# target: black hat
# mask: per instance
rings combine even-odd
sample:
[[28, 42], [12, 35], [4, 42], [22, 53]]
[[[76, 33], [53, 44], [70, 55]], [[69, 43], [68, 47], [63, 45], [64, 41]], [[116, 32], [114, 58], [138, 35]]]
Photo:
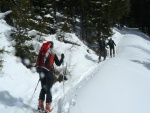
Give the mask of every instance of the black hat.
[[49, 48], [53, 48], [54, 43], [51, 41], [47, 41], [51, 43], [51, 47]]

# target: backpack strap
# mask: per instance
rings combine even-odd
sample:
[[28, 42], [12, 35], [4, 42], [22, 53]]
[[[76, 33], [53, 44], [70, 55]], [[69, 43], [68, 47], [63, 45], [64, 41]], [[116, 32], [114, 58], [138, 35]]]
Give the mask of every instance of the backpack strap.
[[50, 54], [50, 59], [49, 64], [50, 68], [53, 68], [54, 58], [55, 58], [55, 54]]
[[44, 62], [44, 64], [46, 60], [48, 57], [50, 53], [51, 55], [51, 50], [50, 49], [45, 53]]

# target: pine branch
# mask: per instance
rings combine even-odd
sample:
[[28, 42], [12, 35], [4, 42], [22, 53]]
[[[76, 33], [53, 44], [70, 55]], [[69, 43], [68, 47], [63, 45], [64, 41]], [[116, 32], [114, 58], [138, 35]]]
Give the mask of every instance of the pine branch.
[[80, 46], [80, 45], [74, 42], [69, 41], [64, 39], [63, 42], [66, 43], [72, 44], [75, 45]]

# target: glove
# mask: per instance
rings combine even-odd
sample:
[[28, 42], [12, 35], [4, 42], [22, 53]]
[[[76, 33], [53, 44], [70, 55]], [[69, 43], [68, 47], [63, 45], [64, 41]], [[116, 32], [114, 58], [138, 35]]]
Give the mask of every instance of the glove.
[[61, 59], [64, 59], [64, 54], [62, 52], [61, 57]]

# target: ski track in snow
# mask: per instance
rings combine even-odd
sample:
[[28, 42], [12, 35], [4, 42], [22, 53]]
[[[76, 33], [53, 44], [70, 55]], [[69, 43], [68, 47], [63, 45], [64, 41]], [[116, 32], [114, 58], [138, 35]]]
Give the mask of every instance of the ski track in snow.
[[[57, 105], [56, 104], [56, 108], [50, 113], [70, 113], [70, 107], [75, 105], [76, 104], [80, 104], [76, 101], [78, 101], [77, 96], [75, 92], [86, 85], [87, 82], [93, 77], [94, 77], [95, 74], [99, 72], [102, 66], [105, 65], [106, 62], [114, 58], [107, 58], [107, 59], [99, 63], [95, 64], [94, 68], [93, 68], [89, 71], [87, 72], [86, 76], [83, 76], [85, 77], [81, 79], [83, 80], [81, 80], [76, 84], [60, 98]], [[79, 108], [80, 110], [80, 107]]]
[[[51, 113], [70, 113], [70, 108], [73, 106], [77, 105], [80, 113], [83, 113], [80, 107], [80, 103], [78, 103], [78, 97], [76, 93], [78, 89], [79, 89], [85, 86], [88, 81], [93, 77], [94, 77], [95, 74], [98, 73], [103, 65], [108, 64], [106, 63], [110, 61], [108, 60], [112, 60], [114, 58], [109, 58], [108, 59], [109, 55], [106, 60], [102, 62], [101, 62], [94, 67], [94, 69], [90, 70], [84, 78], [81, 78], [83, 79], [79, 81], [81, 82], [79, 82], [72, 87], [72, 89], [71, 89], [59, 99], [57, 107], [56, 108], [58, 109], [54, 109], [56, 110]], [[124, 38], [128, 36], [129, 34], [130, 36], [130, 32], [128, 35], [128, 33], [124, 35], [120, 41], [120, 42], [117, 48], [115, 49], [117, 50], [116, 53], [118, 54], [122, 53], [120, 52], [123, 51], [125, 46], [123, 43], [125, 39]], [[126, 70], [133, 71], [137, 71], [135, 72], [139, 73], [143, 74], [140, 72], [141, 71], [133, 68], [129, 68], [126, 66], [122, 65], [118, 63], [119, 64], [114, 64], [111, 66], [115, 65], [119, 65], [117, 66], [124, 68]]]
[[[70, 113], [70, 109], [72, 105], [73, 106], [77, 104], [80, 112], [81, 113], [83, 112], [81, 111], [80, 106], [78, 102], [78, 98], [75, 92], [86, 85], [87, 82], [93, 77], [94, 77], [95, 74], [98, 73], [103, 65], [108, 64], [106, 63], [110, 60], [114, 58], [110, 58], [110, 56], [108, 55], [106, 59], [106, 60], [99, 62], [101, 63], [96, 63], [95, 66], [85, 73], [83, 78], [81, 77], [76, 84], [73, 84], [75, 85], [65, 92], [66, 93], [59, 97], [57, 104], [56, 102], [54, 106], [53, 104], [53, 108], [54, 108], [52, 112], [50, 113]], [[118, 44], [118, 48], [117, 46], [116, 51], [117, 49], [116, 54], [118, 54], [123, 47], [121, 45], [121, 49], [120, 47]], [[109, 54], [109, 50], [108, 49], [108, 54]], [[118, 49], [119, 47], [120, 49]], [[123, 36], [124, 38], [124, 35]]]

